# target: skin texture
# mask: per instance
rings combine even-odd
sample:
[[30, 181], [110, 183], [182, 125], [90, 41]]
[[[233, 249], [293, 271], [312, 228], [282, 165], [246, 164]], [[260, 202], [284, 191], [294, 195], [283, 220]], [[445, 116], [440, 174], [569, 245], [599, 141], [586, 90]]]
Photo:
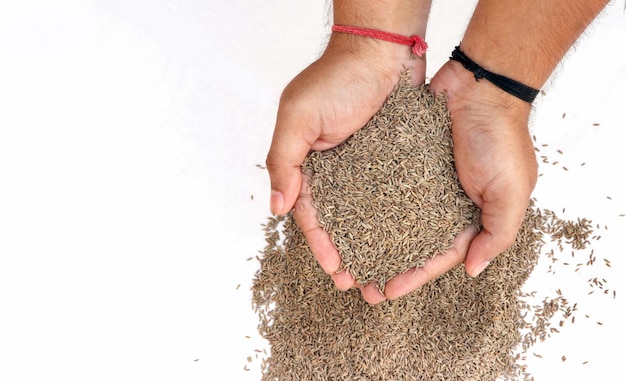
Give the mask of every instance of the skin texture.
[[[295, 217], [320, 265], [332, 278], [339, 289], [360, 288], [366, 301], [375, 303], [407, 294], [464, 261], [468, 274], [475, 277], [500, 253], [512, 245], [537, 179], [537, 163], [528, 128], [531, 105], [512, 96], [484, 80], [476, 81], [472, 74], [455, 61], [446, 62], [430, 82], [431, 91], [446, 94], [451, 115], [455, 162], [460, 182], [468, 196], [480, 207], [483, 228], [479, 233], [469, 227], [459, 235], [452, 250], [429, 261], [425, 267], [398, 275], [388, 282], [383, 296], [374, 285], [357, 285], [349, 274], [337, 272], [341, 259], [329, 236], [319, 225], [306, 180], [300, 172], [300, 166], [309, 150], [324, 150], [337, 146], [367, 123], [384, 102], [404, 69], [412, 68], [414, 84], [424, 83], [426, 63], [425, 59], [409, 60], [410, 47], [335, 32], [322, 56], [292, 80], [281, 96], [273, 139], [266, 161], [272, 186], [270, 208], [273, 214], [284, 214], [293, 209]], [[567, 51], [608, 2], [603, 0], [531, 0], [523, 2], [508, 0], [479, 0], [460, 46], [466, 54], [484, 68], [537, 88], [543, 85]], [[336, 0], [333, 7], [335, 24], [373, 28], [406, 35], [424, 35], [431, 2], [420, 1], [392, 1]]]

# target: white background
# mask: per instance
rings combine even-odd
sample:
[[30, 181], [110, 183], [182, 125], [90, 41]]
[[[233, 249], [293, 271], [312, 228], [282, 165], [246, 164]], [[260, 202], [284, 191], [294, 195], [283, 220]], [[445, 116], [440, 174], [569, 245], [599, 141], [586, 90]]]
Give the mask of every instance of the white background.
[[[265, 348], [256, 331], [257, 319], [250, 304], [250, 287], [258, 263], [252, 258], [265, 246], [261, 225], [268, 216], [269, 179], [262, 166], [269, 147], [279, 95], [288, 81], [319, 54], [330, 29], [324, 2], [239, 0], [233, 1], [166, 0], [0, 1], [0, 380], [260, 380], [260, 361], [253, 350]], [[544, 358], [529, 358], [530, 370], [538, 380], [623, 380], [621, 345], [626, 338], [622, 322], [625, 266], [622, 238], [626, 230], [626, 190], [623, 183], [626, 92], [626, 62], [623, 39], [626, 34], [626, 15], [622, 1], [609, 6], [564, 62], [537, 101], [531, 128], [543, 153], [558, 165], [542, 165], [536, 196], [543, 207], [565, 212], [567, 218], [587, 217], [602, 225], [602, 240], [592, 243], [599, 262], [586, 276], [565, 268], [554, 276], [538, 270], [532, 280], [533, 287], [550, 293], [559, 288], [580, 305], [576, 323], [533, 350]], [[459, 40], [472, 11], [470, 2], [439, 0], [434, 5], [426, 41], [430, 43], [428, 77], [433, 75]], [[618, 298], [588, 296], [587, 277], [603, 276]], [[612, 268], [605, 267], [601, 258], [610, 259]]]

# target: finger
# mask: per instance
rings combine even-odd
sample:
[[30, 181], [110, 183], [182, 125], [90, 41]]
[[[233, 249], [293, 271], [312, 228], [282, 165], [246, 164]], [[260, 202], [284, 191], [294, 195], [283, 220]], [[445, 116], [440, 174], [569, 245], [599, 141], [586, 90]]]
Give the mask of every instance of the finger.
[[[336, 274], [341, 265], [341, 258], [338, 251], [332, 242], [328, 233], [322, 229], [319, 222], [317, 211], [313, 205], [311, 192], [308, 181], [308, 176], [302, 175], [301, 188], [301, 193], [297, 200], [293, 214], [294, 218], [302, 231], [314, 256], [324, 271], [331, 275]], [[337, 277], [343, 286], [344, 279], [341, 275]]]
[[467, 256], [465, 260], [465, 267], [468, 274], [473, 277], [478, 276], [489, 264], [495, 257], [512, 246], [515, 241], [519, 228], [523, 220], [528, 201], [523, 201], [511, 202], [509, 199], [496, 202], [484, 202], [482, 206], [481, 217], [483, 227], [481, 231], [478, 235], [472, 242], [468, 250]]
[[353, 276], [351, 276], [348, 272], [344, 270], [344, 271], [334, 273], [330, 276], [334, 282], [336, 288], [342, 291], [346, 291], [356, 286], [355, 280]]
[[362, 296], [367, 303], [372, 304], [377, 304], [387, 299], [384, 293], [382, 293], [375, 283], [371, 283], [367, 285], [360, 288], [361, 289]]
[[271, 187], [270, 209], [273, 214], [284, 214], [290, 211], [294, 205], [299, 194], [301, 182], [301, 166], [313, 143], [317, 138], [310, 128], [303, 127], [303, 123], [309, 122], [292, 114], [296, 112], [279, 109], [276, 125], [271, 145], [266, 160], [266, 164], [270, 179]]
[[428, 282], [436, 278], [464, 261], [466, 254], [471, 242], [478, 233], [476, 228], [472, 226], [464, 229], [454, 240], [454, 246], [443, 254], [434, 257], [426, 261], [423, 267], [411, 269], [391, 279], [385, 286], [385, 294], [388, 299], [394, 299], [407, 294], [421, 287]]

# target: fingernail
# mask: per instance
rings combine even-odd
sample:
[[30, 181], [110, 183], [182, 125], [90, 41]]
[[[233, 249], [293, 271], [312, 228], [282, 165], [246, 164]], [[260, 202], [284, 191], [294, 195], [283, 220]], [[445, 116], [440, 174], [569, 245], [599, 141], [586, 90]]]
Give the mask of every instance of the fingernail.
[[272, 190], [271, 192], [270, 203], [270, 209], [271, 213], [276, 215], [280, 213], [282, 210], [284, 206], [284, 198], [282, 193], [281, 192]]
[[474, 267], [473, 271], [468, 274], [473, 277], [476, 277], [485, 270], [485, 269], [490, 263], [490, 261], [485, 261]]

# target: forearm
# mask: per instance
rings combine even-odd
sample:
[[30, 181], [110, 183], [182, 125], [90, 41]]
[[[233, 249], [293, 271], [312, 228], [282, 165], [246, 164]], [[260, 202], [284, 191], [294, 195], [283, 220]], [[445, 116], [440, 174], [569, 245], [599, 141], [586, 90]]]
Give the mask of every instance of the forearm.
[[363, 27], [382, 30], [407, 36], [414, 35], [424, 36], [426, 29], [427, 20], [430, 12], [431, 0], [333, 0], [333, 15], [335, 24]]
[[471, 58], [485, 69], [508, 77], [535, 88], [541, 88], [566, 53], [587, 27], [606, 5], [608, 0], [480, 0], [477, 6], [461, 43], [462, 50]]

